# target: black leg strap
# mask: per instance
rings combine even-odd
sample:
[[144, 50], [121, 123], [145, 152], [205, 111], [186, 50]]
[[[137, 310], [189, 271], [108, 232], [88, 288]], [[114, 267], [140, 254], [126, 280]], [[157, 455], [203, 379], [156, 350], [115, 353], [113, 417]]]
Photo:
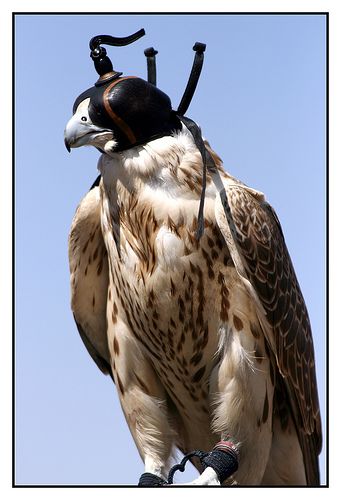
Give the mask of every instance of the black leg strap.
[[234, 444], [230, 441], [221, 441], [214, 447], [213, 451], [209, 453], [198, 450], [186, 454], [180, 463], [175, 465], [170, 469], [168, 477], [168, 484], [173, 484], [174, 473], [178, 470], [184, 472], [187, 461], [193, 457], [198, 457], [205, 468], [210, 467], [215, 471], [221, 484], [238, 469], [239, 457], [238, 451]]
[[155, 486], [164, 486], [168, 482], [156, 475], [151, 473], [143, 473], [140, 478], [139, 481], [138, 486], [152, 487]]
[[228, 441], [220, 441], [214, 448], [207, 456], [203, 458], [202, 462], [205, 467], [209, 467], [213, 468], [216, 473], [221, 484], [230, 476], [237, 471], [239, 462], [239, 454], [237, 449], [232, 442]]
[[228, 453], [224, 451], [214, 450], [208, 456], [203, 459], [203, 464], [207, 467], [212, 467], [217, 474], [218, 479], [221, 484], [229, 477], [238, 470], [238, 462], [236, 458], [233, 454]]

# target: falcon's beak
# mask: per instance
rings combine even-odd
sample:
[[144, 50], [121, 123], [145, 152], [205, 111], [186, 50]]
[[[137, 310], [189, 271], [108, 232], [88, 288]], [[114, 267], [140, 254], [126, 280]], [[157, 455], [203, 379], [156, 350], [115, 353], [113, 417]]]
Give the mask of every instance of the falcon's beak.
[[77, 148], [86, 145], [91, 145], [103, 149], [105, 145], [108, 141], [113, 139], [113, 132], [109, 129], [98, 126], [93, 123], [89, 115], [88, 108], [90, 99], [88, 98], [81, 102], [76, 111], [67, 124], [65, 128], [64, 137], [64, 142], [67, 150], [70, 152], [71, 148]]

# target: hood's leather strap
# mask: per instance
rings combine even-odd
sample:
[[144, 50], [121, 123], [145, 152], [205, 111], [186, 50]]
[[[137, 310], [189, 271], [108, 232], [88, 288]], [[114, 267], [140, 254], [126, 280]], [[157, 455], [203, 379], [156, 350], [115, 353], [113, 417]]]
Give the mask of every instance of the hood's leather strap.
[[156, 61], [155, 57], [158, 52], [157, 50], [156, 50], [152, 47], [145, 49], [144, 53], [147, 59], [147, 64], [148, 82], [156, 86]]
[[177, 115], [178, 117], [184, 124], [188, 129], [192, 135], [195, 143], [199, 150], [201, 154], [203, 166], [202, 188], [199, 207], [198, 218], [198, 226], [196, 236], [197, 240], [200, 240], [204, 230], [204, 207], [206, 187], [207, 168], [211, 172], [216, 176], [220, 177], [215, 163], [212, 156], [206, 148], [203, 140], [200, 128], [194, 121], [186, 117]]
[[195, 51], [195, 56], [190, 76], [184, 93], [180, 103], [178, 107], [177, 113], [182, 116], [186, 113], [195, 91], [201, 72], [203, 64], [204, 58], [204, 52], [206, 48], [206, 44], [196, 42], [192, 49]]

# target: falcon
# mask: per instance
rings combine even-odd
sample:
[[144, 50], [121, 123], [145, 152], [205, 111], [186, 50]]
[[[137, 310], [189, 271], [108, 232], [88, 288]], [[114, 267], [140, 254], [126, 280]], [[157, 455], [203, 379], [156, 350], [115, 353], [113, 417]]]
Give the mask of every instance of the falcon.
[[68, 149], [91, 145], [101, 152], [98, 164], [100, 176], [78, 206], [69, 235], [69, 256], [71, 279], [71, 306], [82, 340], [98, 367], [114, 381], [126, 420], [145, 467], [139, 485], [167, 486], [175, 450], [186, 454], [198, 449], [202, 453], [190, 457], [199, 474], [191, 485], [319, 485], [318, 459], [322, 438], [311, 328], [307, 310], [276, 214], [262, 193], [242, 183], [225, 170], [222, 161], [202, 135], [195, 123], [173, 110], [168, 96], [152, 83], [136, 77], [123, 77], [110, 66], [101, 39], [92, 47], [95, 66], [100, 75], [98, 82], [76, 100], [73, 115], [65, 128], [65, 143]]

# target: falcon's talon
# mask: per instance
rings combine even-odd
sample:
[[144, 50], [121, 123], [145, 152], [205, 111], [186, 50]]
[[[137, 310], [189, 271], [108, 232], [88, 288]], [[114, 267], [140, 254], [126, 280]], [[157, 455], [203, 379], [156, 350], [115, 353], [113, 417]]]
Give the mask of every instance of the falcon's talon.
[[221, 486], [221, 484], [218, 478], [218, 476], [215, 470], [211, 467], [207, 467], [199, 477], [191, 482], [187, 483], [184, 483], [184, 485], [211, 486]]

